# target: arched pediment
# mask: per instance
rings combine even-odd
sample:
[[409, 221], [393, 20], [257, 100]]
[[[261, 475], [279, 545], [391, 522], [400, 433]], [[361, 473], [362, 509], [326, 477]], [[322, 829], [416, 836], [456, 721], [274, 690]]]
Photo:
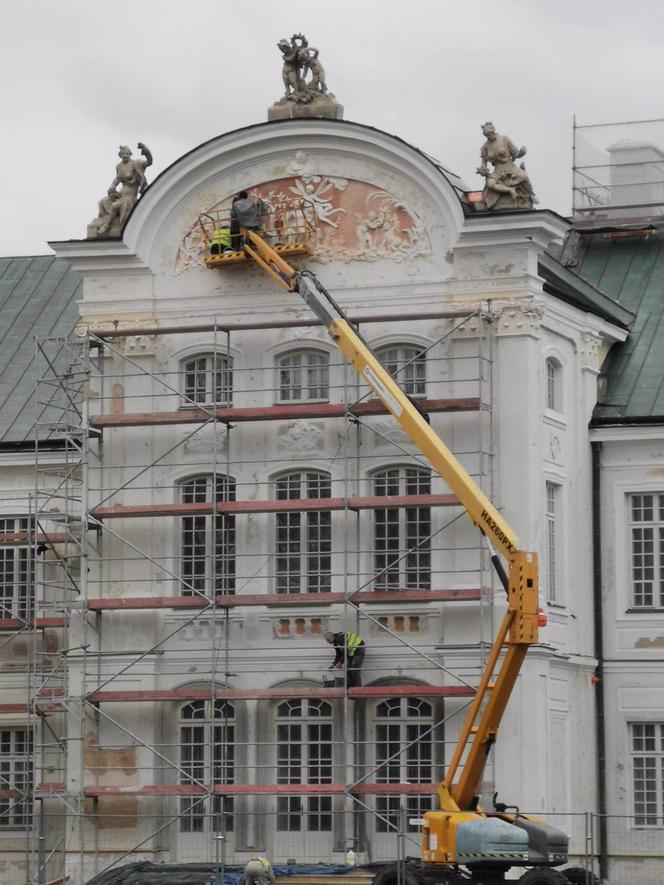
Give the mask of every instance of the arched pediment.
[[455, 185], [431, 159], [398, 138], [362, 125], [329, 120], [292, 120], [250, 127], [223, 135], [195, 148], [163, 172], [141, 198], [126, 226], [122, 239], [128, 248], [157, 275], [171, 276], [203, 270], [199, 214], [229, 205], [233, 195], [243, 188], [254, 192], [270, 203], [281, 194], [308, 202], [318, 215], [318, 244], [311, 262], [372, 263], [384, 261], [407, 265], [420, 260], [442, 266], [436, 259], [452, 246], [463, 223], [463, 213]]

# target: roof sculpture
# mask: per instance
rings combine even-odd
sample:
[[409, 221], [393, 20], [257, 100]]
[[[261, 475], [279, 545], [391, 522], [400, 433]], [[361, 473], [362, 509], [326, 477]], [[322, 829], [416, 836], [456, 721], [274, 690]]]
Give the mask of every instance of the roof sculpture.
[[[145, 171], [153, 162], [152, 154], [144, 143], [139, 142], [137, 146], [142, 155], [142, 159], [132, 159], [132, 150], [127, 146], [121, 145], [118, 151], [121, 162], [116, 165], [116, 174], [106, 194], [98, 203], [98, 215], [88, 226], [87, 239], [102, 238], [119, 238], [125, 222], [139, 197], [147, 187]], [[121, 190], [117, 189], [121, 184]]]
[[282, 77], [285, 90], [285, 95], [268, 109], [268, 121], [297, 117], [327, 117], [335, 119], [343, 119], [343, 108], [328, 90], [325, 71], [319, 57], [319, 51], [316, 47], [310, 46], [305, 35], [301, 33], [291, 35], [290, 41], [283, 37], [277, 44], [282, 56]]
[[486, 139], [481, 149], [481, 157], [482, 165], [477, 169], [477, 173], [485, 178], [485, 184], [483, 197], [486, 209], [522, 209], [531, 210], [538, 202], [523, 163], [517, 166], [515, 160], [526, 155], [526, 147], [517, 148], [508, 136], [498, 134], [492, 122], [486, 122], [481, 127]]

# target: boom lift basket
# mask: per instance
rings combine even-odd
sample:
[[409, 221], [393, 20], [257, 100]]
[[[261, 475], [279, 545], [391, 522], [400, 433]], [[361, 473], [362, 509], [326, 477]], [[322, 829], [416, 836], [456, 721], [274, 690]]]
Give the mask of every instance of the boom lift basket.
[[[318, 218], [314, 208], [300, 199], [276, 201], [270, 205], [270, 211], [262, 217], [261, 234], [269, 245], [280, 255], [291, 256], [302, 254], [313, 254], [318, 230]], [[214, 231], [220, 228], [227, 228], [231, 231], [231, 208], [203, 212], [198, 218], [203, 237], [205, 263], [208, 269], [247, 262], [248, 258], [243, 249], [244, 237], [242, 233], [235, 233], [232, 244], [232, 251], [225, 251], [215, 254], [212, 249]]]

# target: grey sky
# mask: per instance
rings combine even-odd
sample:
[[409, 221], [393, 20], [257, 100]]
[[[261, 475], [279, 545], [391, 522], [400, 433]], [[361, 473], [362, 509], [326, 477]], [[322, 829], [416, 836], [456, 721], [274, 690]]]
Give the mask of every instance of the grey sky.
[[661, 69], [664, 4], [658, 0], [358, 0], [111, 0], [2, 0], [0, 40], [0, 159], [0, 255], [46, 254], [46, 239], [81, 238], [113, 176], [118, 145], [144, 141], [156, 156], [148, 180], [194, 146], [227, 130], [266, 120], [266, 109], [282, 92], [277, 39], [302, 30], [320, 50], [331, 90], [344, 105], [346, 119], [372, 125], [395, 134], [432, 154], [477, 189], [483, 182], [475, 173], [481, 141], [480, 124], [487, 119], [528, 149], [527, 166], [542, 206], [567, 214], [570, 208], [572, 115], [583, 123], [664, 116]]

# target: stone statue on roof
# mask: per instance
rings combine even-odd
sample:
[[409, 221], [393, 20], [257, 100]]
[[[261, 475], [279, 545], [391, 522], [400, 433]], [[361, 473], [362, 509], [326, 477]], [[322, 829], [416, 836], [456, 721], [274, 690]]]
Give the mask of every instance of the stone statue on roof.
[[481, 157], [482, 165], [477, 169], [477, 173], [485, 177], [484, 202], [488, 209], [532, 209], [538, 202], [523, 163], [517, 166], [516, 161], [526, 154], [526, 147], [517, 148], [508, 136], [498, 134], [492, 122], [486, 122], [481, 127], [486, 139], [481, 149]]
[[116, 173], [105, 197], [100, 200], [98, 206], [99, 215], [88, 226], [87, 238], [120, 238], [122, 228], [132, 209], [147, 186], [145, 171], [153, 162], [152, 154], [145, 144], [137, 143], [142, 157], [133, 159], [131, 148], [123, 145], [119, 149], [120, 162], [116, 167]]
[[319, 57], [319, 49], [310, 45], [305, 35], [300, 32], [292, 35], [290, 39], [282, 38], [277, 45], [282, 55], [282, 76], [285, 92], [284, 96], [268, 110], [268, 119], [272, 120], [296, 117], [330, 117], [341, 120], [343, 113], [343, 109], [328, 90], [325, 71]]

